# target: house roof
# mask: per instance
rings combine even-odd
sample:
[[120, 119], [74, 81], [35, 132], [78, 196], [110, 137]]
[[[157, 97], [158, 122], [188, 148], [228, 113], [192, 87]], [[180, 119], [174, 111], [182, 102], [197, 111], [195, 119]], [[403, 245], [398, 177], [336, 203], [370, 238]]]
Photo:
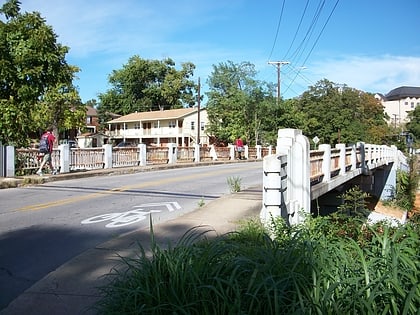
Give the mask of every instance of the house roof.
[[139, 112], [132, 113], [124, 116], [108, 121], [108, 123], [130, 122], [137, 121], [150, 121], [166, 119], [177, 119], [182, 118], [191, 114], [197, 112], [197, 108], [180, 108], [182, 109], [163, 110], [159, 111]]
[[385, 95], [385, 99], [388, 101], [403, 99], [409, 97], [420, 98], [420, 87], [403, 86], [394, 89], [389, 92], [389, 93]]
[[98, 116], [97, 111], [96, 109], [90, 106], [86, 106], [87, 110], [87, 116]]

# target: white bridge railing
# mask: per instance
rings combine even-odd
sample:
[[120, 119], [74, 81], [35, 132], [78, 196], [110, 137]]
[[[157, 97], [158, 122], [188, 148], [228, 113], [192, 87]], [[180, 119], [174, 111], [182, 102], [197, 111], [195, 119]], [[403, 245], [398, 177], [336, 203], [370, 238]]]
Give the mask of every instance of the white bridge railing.
[[311, 201], [361, 174], [368, 175], [373, 170], [383, 165], [393, 163], [392, 168], [408, 170], [408, 166], [405, 156], [394, 146], [377, 145], [360, 143], [348, 147], [344, 144], [339, 144], [334, 148], [326, 144], [320, 145], [318, 150], [310, 151], [309, 139], [302, 135], [301, 130], [293, 129], [280, 129], [278, 135], [276, 153], [265, 157], [263, 161], [263, 205], [260, 215], [263, 222], [269, 222], [272, 217], [283, 216], [290, 224], [296, 224], [304, 220], [303, 213], [310, 213]]
[[[81, 170], [88, 170], [136, 166], [143, 166], [157, 164], [166, 164], [220, 160], [235, 160], [235, 147], [231, 145], [224, 147], [207, 146], [177, 147], [175, 143], [170, 143], [165, 146], [148, 146], [141, 144], [136, 147], [115, 148], [109, 144], [96, 148], [85, 148], [81, 149], [77, 148], [70, 149], [68, 144], [63, 144], [54, 149], [52, 155], [52, 161], [55, 168], [59, 169], [60, 173], [64, 173]], [[6, 177], [14, 177], [16, 173], [20, 175], [34, 174], [39, 167], [41, 161], [38, 150], [34, 148], [22, 149], [16, 149], [12, 146], [4, 146], [4, 150], [8, 153], [5, 165], [7, 164], [7, 170], [3, 176]], [[263, 147], [258, 145], [254, 147], [245, 146], [244, 157], [249, 160], [260, 160], [265, 156], [273, 152], [273, 147]]]

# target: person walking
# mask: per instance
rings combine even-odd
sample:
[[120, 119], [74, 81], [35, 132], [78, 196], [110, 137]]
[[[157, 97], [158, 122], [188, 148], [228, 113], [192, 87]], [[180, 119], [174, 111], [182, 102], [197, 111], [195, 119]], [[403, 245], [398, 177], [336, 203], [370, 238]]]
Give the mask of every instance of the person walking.
[[242, 159], [242, 152], [244, 151], [244, 147], [243, 142], [241, 138], [242, 137], [238, 137], [236, 140], [235, 145], [239, 161], [240, 160]]
[[42, 171], [46, 163], [49, 167], [52, 175], [56, 175], [56, 171], [53, 166], [52, 161], [52, 153], [54, 145], [55, 139], [55, 137], [53, 133], [53, 128], [49, 127], [45, 133], [41, 136], [39, 147], [39, 154], [40, 160], [42, 157], [42, 160], [39, 169], [39, 170], [35, 173], [42, 177], [43, 173]]

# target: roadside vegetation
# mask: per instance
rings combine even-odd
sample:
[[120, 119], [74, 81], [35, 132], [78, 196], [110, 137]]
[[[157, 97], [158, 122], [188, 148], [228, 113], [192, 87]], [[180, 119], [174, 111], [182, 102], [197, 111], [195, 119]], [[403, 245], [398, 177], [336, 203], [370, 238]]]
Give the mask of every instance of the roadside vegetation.
[[103, 297], [96, 307], [100, 314], [415, 314], [420, 308], [420, 243], [419, 238], [420, 228], [419, 222], [412, 222], [396, 228], [391, 227], [382, 222], [371, 226], [366, 224], [359, 216], [351, 217], [335, 215], [326, 217], [309, 218], [301, 225], [290, 227], [281, 219], [273, 220], [269, 227], [264, 227], [256, 221], [247, 221], [239, 231], [214, 238], [206, 238], [206, 234], [195, 229], [189, 230], [175, 247], [163, 248], [152, 242], [151, 253], [146, 253], [141, 246], [135, 259], [123, 259], [126, 269], [114, 272], [108, 285], [102, 288]]
[[[188, 230], [175, 246], [162, 247], [155, 243], [152, 226], [151, 239], [151, 251], [146, 251], [140, 244], [135, 258], [121, 258], [124, 268], [116, 268], [109, 276], [109, 283], [101, 288], [102, 297], [95, 307], [100, 314], [416, 314], [420, 308], [420, 213], [414, 213], [405, 225], [393, 226], [384, 221], [374, 224], [367, 224], [369, 196], [354, 186], [341, 196], [343, 203], [334, 214], [327, 216], [307, 216], [304, 223], [290, 227], [283, 218], [273, 218], [269, 224], [263, 226], [258, 219], [244, 221], [238, 231], [211, 238], [209, 232], [195, 228]], [[418, 181], [418, 177], [413, 175], [407, 180], [398, 178], [398, 190], [409, 191]]]

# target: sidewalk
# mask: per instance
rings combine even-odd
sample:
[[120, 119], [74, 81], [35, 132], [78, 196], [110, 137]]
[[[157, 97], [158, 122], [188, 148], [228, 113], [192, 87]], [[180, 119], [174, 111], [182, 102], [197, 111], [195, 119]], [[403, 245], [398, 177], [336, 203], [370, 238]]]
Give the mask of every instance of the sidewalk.
[[[137, 251], [139, 243], [145, 250], [149, 250], [150, 240], [150, 230], [146, 227], [111, 240], [85, 252], [64, 264], [43, 278], [10, 303], [8, 307], [0, 312], [1, 315], [30, 314], [34, 315], [49, 314], [59, 315], [70, 314], [97, 314], [92, 307], [99, 298], [98, 287], [106, 283], [106, 275], [121, 262], [116, 256], [133, 257]], [[156, 243], [163, 247], [169, 243], [174, 245], [188, 229], [199, 226], [204, 230], [212, 229], [213, 231], [210, 235], [223, 234], [235, 230], [242, 220], [253, 217], [258, 217], [261, 208], [262, 198], [262, 187], [257, 187], [237, 193], [224, 196], [209, 203], [195, 211], [169, 221], [153, 226]]]

